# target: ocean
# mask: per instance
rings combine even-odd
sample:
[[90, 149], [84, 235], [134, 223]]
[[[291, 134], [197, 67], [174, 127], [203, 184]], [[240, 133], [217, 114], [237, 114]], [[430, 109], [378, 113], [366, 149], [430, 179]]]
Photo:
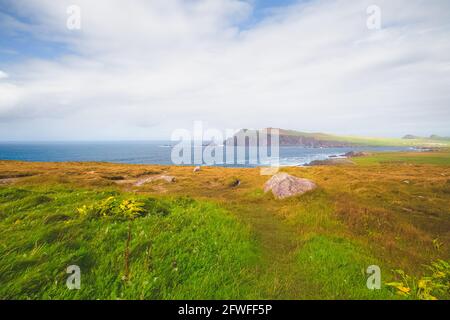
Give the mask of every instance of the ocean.
[[[115, 142], [0, 142], [0, 160], [15, 160], [45, 162], [85, 162], [87, 161], [138, 164], [151, 164], [172, 165], [171, 155], [172, 147], [177, 143], [170, 141], [119, 141]], [[280, 162], [280, 166], [297, 166], [304, 165], [315, 160], [323, 160], [333, 156], [339, 156], [351, 151], [405, 151], [411, 149], [407, 147], [362, 147], [340, 148], [312, 148], [288, 146], [281, 146], [279, 154]], [[247, 167], [254, 166], [247, 163], [239, 165], [225, 165], [235, 167]]]

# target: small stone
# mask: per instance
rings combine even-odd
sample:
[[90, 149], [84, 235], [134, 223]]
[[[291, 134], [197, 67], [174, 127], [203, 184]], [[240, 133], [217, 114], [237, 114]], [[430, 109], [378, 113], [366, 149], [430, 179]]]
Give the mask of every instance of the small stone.
[[241, 183], [242, 182], [238, 179], [233, 179], [229, 184], [229, 186], [233, 188], [238, 187]]

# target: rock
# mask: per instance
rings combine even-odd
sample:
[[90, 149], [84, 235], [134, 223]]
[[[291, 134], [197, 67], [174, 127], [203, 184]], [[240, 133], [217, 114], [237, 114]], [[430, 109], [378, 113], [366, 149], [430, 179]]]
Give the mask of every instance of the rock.
[[311, 162], [308, 164], [305, 165], [307, 166], [319, 166], [338, 165], [352, 165], [356, 164], [352, 161], [348, 159], [337, 158], [333, 158], [333, 159], [320, 160], [316, 160]]
[[134, 186], [141, 186], [147, 183], [159, 180], [163, 180], [167, 182], [172, 183], [176, 182], [176, 178], [172, 176], [166, 175], [162, 175], [160, 176], [152, 177], [148, 177], [137, 180], [134, 184]]
[[201, 171], [201, 167], [200, 166], [196, 166], [193, 170], [194, 173], [197, 172]]
[[153, 180], [155, 178], [151, 177], [145, 177], [147, 178], [142, 178], [137, 180], [133, 185], [138, 187], [143, 185]]
[[347, 153], [343, 156], [350, 158], [355, 157], [361, 157], [368, 156], [371, 154], [367, 152], [361, 152], [363, 151], [359, 152], [351, 151]]
[[229, 183], [229, 187], [233, 188], [238, 187], [241, 183], [242, 182], [238, 179], [234, 179]]
[[158, 180], [165, 180], [167, 182], [172, 183], [176, 182], [176, 178], [172, 176], [165, 175], [161, 175], [163, 176], [160, 176]]
[[278, 173], [266, 182], [264, 186], [264, 192], [266, 193], [272, 191], [273, 195], [278, 199], [282, 199], [296, 195], [300, 195], [317, 188], [315, 183], [307, 179], [303, 179], [292, 176], [286, 173]]

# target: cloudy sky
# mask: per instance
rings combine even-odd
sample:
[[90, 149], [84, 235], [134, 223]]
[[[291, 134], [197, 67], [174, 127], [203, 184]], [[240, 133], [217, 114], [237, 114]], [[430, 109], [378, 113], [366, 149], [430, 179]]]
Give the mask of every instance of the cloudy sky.
[[[170, 138], [171, 133], [178, 128], [192, 128], [193, 121], [204, 121], [206, 127], [217, 129], [275, 127], [342, 134], [385, 136], [400, 136], [408, 133], [423, 135], [437, 134], [450, 136], [450, 0], [278, 0], [0, 0], [0, 140], [76, 140], [159, 139]], [[74, 4], [81, 8], [81, 30], [67, 29], [67, 8]], [[367, 8], [374, 3], [381, 9], [381, 30], [367, 28]]]

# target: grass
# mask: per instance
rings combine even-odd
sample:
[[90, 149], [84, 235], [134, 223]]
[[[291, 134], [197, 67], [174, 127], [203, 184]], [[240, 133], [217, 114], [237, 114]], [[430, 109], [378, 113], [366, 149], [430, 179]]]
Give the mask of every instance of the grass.
[[404, 152], [406, 153], [380, 153], [370, 156], [351, 159], [356, 163], [361, 165], [392, 164], [429, 164], [446, 166], [450, 165], [450, 152], [430, 152], [417, 153], [409, 152], [411, 153]]
[[368, 146], [393, 146], [416, 147], [449, 147], [450, 143], [448, 140], [431, 139], [425, 138], [410, 139], [390, 138], [378, 138], [368, 137], [346, 136], [337, 136], [335, 141], [342, 141], [352, 143], [359, 145]]
[[[299, 249], [296, 256], [299, 269], [298, 271], [305, 275], [316, 287], [320, 289], [313, 293], [313, 297], [317, 299], [392, 299], [396, 296], [384, 286], [381, 290], [368, 290], [366, 284], [367, 277], [366, 270], [368, 266], [375, 265], [380, 265], [380, 261], [370, 256], [370, 253], [360, 246], [347, 239], [320, 235], [312, 237]], [[353, 290], [347, 290], [350, 286]]]
[[[252, 289], [245, 284], [251, 279], [257, 258], [257, 248], [247, 229], [216, 205], [183, 198], [167, 199], [156, 199], [140, 196], [138, 200], [151, 202], [150, 214], [130, 222], [108, 218], [97, 218], [81, 217], [75, 210], [82, 203], [91, 203], [116, 194], [115, 190], [100, 192], [62, 188], [41, 189], [37, 188], [9, 188], [0, 189], [0, 209], [4, 214], [0, 223], [2, 231], [0, 273], [0, 298], [5, 299], [141, 299], [240, 298], [245, 298], [250, 295]], [[70, 291], [65, 287], [66, 269], [70, 265], [78, 265], [83, 273], [81, 290]], [[129, 222], [132, 230], [130, 253], [130, 276], [124, 280], [125, 266], [124, 255]], [[129, 198], [129, 194], [120, 194], [120, 198]]]
[[403, 139], [397, 138], [381, 138], [371, 137], [349, 136], [341, 136], [323, 133], [313, 133], [301, 132], [293, 130], [281, 130], [280, 133], [281, 134], [293, 136], [302, 136], [312, 138], [319, 140], [330, 141], [336, 141], [348, 143], [356, 145], [367, 146], [390, 146], [419, 147], [423, 146], [432, 147], [450, 147], [450, 141], [447, 139], [438, 138], [434, 139], [430, 138]]
[[[269, 177], [260, 175], [258, 169], [219, 168], [204, 168], [195, 174], [190, 167], [131, 165], [100, 163], [32, 163], [8, 161], [0, 162], [0, 173], [6, 176], [0, 183], [0, 226], [2, 233], [0, 240], [0, 299], [303, 299], [406, 299], [384, 284], [396, 280], [394, 269], [401, 269], [418, 280], [429, 270], [424, 266], [440, 259], [447, 261], [450, 257], [450, 179], [449, 152], [442, 151], [414, 153], [383, 153], [355, 159], [356, 166], [327, 166], [303, 168], [283, 168], [290, 174], [315, 181], [320, 188], [307, 194], [283, 200], [275, 200], [271, 194], [263, 194], [262, 187]], [[143, 204], [144, 212], [131, 221], [114, 216], [81, 215], [77, 208], [97, 206], [110, 196], [119, 201], [132, 200]], [[74, 264], [81, 266], [82, 280], [81, 290], [67, 290], [65, 283], [67, 266]], [[376, 264], [382, 269], [382, 290], [371, 291], [366, 288], [367, 267]], [[156, 180], [138, 187], [132, 184], [139, 179], [160, 174], [176, 176], [176, 183]], [[448, 299], [448, 295], [440, 293], [437, 298]], [[132, 236], [127, 248], [128, 228]]]

